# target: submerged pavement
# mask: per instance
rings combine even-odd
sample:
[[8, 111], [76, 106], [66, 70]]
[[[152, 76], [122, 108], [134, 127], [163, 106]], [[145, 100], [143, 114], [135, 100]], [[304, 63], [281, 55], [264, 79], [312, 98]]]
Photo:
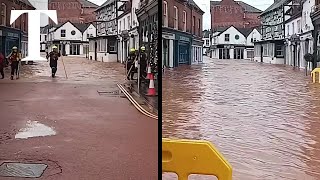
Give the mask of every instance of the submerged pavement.
[[[50, 69], [47, 62], [42, 62], [35, 65], [22, 66], [20, 79], [11, 81], [6, 73], [6, 79], [0, 81], [1, 92], [0, 97], [0, 165], [4, 162], [43, 163], [49, 165], [40, 179], [66, 180], [93, 179], [158, 179], [158, 122], [139, 113], [126, 98], [108, 93], [118, 91], [116, 84], [124, 82], [124, 70], [123, 65], [116, 63], [102, 63], [74, 57], [64, 57], [64, 61], [68, 79], [65, 76], [62, 62], [59, 61], [57, 77], [53, 80], [50, 76]], [[0, 179], [19, 179], [0, 177]], [[106, 92], [99, 95], [98, 91]]]

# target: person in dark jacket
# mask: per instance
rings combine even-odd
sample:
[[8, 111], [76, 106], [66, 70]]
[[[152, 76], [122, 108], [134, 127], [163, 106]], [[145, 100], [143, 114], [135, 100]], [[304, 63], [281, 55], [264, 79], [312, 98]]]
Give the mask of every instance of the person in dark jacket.
[[143, 80], [145, 80], [147, 75], [147, 59], [145, 50], [145, 46], [142, 46], [140, 49], [140, 78]]
[[11, 67], [11, 80], [13, 80], [14, 76], [15, 73], [16, 75], [16, 79], [20, 78], [19, 77], [18, 74], [19, 68], [19, 64], [21, 60], [21, 55], [18, 51], [18, 48], [14, 46], [12, 49], [12, 52], [8, 55], [9, 63]]
[[129, 54], [129, 56], [127, 62], [127, 79], [130, 80], [130, 79], [133, 80], [134, 74], [136, 70], [134, 62], [135, 62], [136, 54], [136, 50], [133, 48], [131, 48]]
[[53, 46], [52, 48], [53, 50], [48, 54], [46, 58], [48, 59], [49, 57], [50, 62], [50, 66], [52, 70], [52, 77], [54, 78], [57, 71], [57, 62], [59, 57], [61, 56], [59, 52], [58, 51], [56, 46]]
[[5, 59], [2, 53], [0, 51], [0, 73], [2, 77], [1, 79], [4, 79], [4, 73]]

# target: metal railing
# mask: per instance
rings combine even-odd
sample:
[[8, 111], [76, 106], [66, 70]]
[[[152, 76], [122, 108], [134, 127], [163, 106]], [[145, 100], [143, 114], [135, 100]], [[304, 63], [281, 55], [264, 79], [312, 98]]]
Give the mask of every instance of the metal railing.
[[162, 140], [162, 172], [170, 172], [178, 174], [178, 180], [187, 180], [189, 175], [194, 174], [211, 175], [216, 177], [220, 180], [232, 180], [232, 167], [213, 145], [209, 141], [189, 140], [175, 140], [164, 138]]

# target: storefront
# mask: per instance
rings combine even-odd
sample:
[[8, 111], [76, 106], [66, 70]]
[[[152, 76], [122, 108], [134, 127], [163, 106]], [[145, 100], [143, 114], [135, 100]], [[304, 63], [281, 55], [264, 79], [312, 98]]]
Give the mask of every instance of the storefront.
[[20, 39], [21, 35], [19, 30], [11, 29], [13, 28], [4, 27], [0, 27], [0, 50], [6, 57], [11, 52], [12, 48], [12, 47], [16, 46], [19, 50], [21, 48]]
[[204, 62], [203, 61], [203, 45], [204, 41], [201, 39], [192, 39], [192, 57], [191, 55], [192, 60], [192, 64], [196, 64]]
[[174, 67], [178, 67], [179, 65], [184, 64], [191, 65], [191, 42], [192, 40], [191, 35], [186, 34], [177, 32], [175, 33], [174, 52]]

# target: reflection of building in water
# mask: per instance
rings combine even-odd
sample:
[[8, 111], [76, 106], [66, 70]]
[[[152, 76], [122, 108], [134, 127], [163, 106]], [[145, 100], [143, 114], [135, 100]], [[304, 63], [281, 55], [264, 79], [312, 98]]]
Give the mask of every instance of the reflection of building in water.
[[[58, 21], [59, 23], [63, 23], [67, 21], [69, 21], [73, 23], [86, 23], [94, 21], [96, 17], [94, 12], [97, 7], [98, 9], [98, 5], [86, 0], [49, 0], [48, 3], [48, 9], [51, 10], [56, 10], [57, 12]], [[51, 24], [52, 22], [53, 21], [49, 20]]]

